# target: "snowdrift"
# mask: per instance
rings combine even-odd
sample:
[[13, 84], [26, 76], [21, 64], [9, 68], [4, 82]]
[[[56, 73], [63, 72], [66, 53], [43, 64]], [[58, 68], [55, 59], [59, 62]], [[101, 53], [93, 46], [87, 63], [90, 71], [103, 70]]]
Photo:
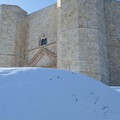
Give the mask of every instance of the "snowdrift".
[[16, 68], [12, 69], [0, 69], [0, 120], [120, 120], [120, 94], [114, 90], [103, 84], [93, 79], [81, 74], [70, 72], [50, 69], [26, 68]]

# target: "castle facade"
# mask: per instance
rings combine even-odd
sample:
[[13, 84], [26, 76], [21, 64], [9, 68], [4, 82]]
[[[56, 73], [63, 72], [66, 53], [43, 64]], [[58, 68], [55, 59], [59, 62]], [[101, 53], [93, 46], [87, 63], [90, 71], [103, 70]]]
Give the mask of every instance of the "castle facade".
[[52, 5], [48, 7], [30, 14], [23, 10], [19, 7], [14, 5], [0, 5], [0, 67], [40, 67], [55, 68], [79, 72], [86, 74], [109, 85], [120, 85], [120, 2], [113, 0], [58, 0], [57, 4]]

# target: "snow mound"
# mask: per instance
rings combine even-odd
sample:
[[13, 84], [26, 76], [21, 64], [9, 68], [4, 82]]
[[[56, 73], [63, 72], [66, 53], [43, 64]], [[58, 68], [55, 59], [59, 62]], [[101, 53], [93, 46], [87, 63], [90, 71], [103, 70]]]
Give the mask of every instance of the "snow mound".
[[71, 72], [49, 69], [42, 69], [34, 68], [36, 69], [30, 68], [32, 69], [24, 68], [20, 69], [19, 67], [14, 69], [0, 69], [0, 120], [120, 120], [120, 94], [114, 90], [103, 84], [93, 79], [81, 74]]

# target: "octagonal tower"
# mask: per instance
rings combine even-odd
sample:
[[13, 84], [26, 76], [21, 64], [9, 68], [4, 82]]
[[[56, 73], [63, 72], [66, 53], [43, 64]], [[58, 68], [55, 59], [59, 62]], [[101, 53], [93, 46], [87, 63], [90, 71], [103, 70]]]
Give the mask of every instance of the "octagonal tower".
[[25, 17], [27, 14], [27, 13], [17, 6], [11, 5], [0, 5], [0, 66], [3, 67], [10, 67], [23, 66], [24, 64], [24, 60], [25, 42], [26, 37], [25, 33], [26, 29], [25, 24]]

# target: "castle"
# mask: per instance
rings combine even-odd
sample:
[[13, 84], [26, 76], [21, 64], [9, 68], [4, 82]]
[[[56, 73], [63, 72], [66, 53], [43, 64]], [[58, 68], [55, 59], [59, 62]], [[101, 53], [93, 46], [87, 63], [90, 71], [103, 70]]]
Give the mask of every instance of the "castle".
[[58, 0], [57, 4], [55, 4], [31, 14], [27, 14], [27, 12], [23, 10], [19, 7], [14, 5], [0, 5], [0, 67], [25, 67], [23, 66], [32, 67], [42, 67], [63, 69], [78, 72], [84, 73], [109, 85], [120, 85], [120, 2], [113, 0]]

